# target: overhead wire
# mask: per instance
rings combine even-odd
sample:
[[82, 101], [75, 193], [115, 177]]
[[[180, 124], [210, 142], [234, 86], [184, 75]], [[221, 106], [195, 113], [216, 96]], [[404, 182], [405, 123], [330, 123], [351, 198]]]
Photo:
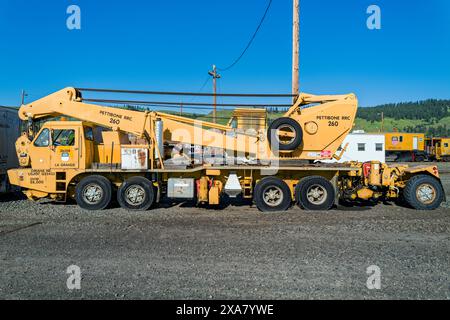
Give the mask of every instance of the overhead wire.
[[79, 91], [83, 92], [91, 92], [114, 93], [130, 94], [153, 95], [164, 95], [187, 96], [200, 96], [211, 97], [215, 96], [220, 97], [261, 97], [284, 98], [290, 98], [298, 96], [293, 94], [262, 94], [254, 93], [250, 94], [234, 93], [223, 93], [219, 94], [209, 93], [203, 93], [181, 92], [155, 91], [129, 90], [110, 89], [94, 88], [75, 88]]
[[[172, 102], [150, 101], [124, 100], [105, 99], [81, 99], [86, 102], [109, 103], [125, 104], [144, 105], [164, 106], [168, 106], [179, 107], [179, 102]], [[249, 107], [260, 108], [281, 107], [290, 107], [292, 104], [252, 104], [230, 103], [219, 103], [215, 106], [222, 107]], [[194, 103], [183, 103], [183, 105], [190, 106], [202, 106], [207, 107], [205, 106], [211, 107], [215, 105], [211, 103], [202, 103], [196, 102]]]
[[269, 0], [268, 4], [264, 13], [256, 29], [245, 48], [235, 61], [227, 67], [225, 68], [217, 68], [218, 70], [223, 72], [228, 70], [234, 67], [242, 58], [250, 47], [259, 31], [268, 13], [272, 3], [272, 0]]

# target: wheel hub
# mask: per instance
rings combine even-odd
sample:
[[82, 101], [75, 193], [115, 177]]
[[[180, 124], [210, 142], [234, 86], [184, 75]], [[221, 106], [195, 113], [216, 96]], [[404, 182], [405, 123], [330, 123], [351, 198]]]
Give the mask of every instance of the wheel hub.
[[309, 202], [315, 205], [320, 205], [324, 203], [326, 201], [327, 197], [327, 192], [325, 188], [323, 186], [319, 185], [314, 185], [310, 187], [309, 187], [307, 191], [307, 197]]
[[144, 188], [138, 185], [133, 185], [129, 187], [128, 187], [125, 192], [125, 199], [130, 205], [135, 206], [141, 205], [145, 201], [146, 197], [146, 194]]
[[436, 191], [432, 185], [428, 184], [421, 184], [417, 189], [416, 195], [418, 200], [421, 202], [425, 204], [429, 204], [433, 202], [436, 198]]
[[83, 197], [85, 201], [91, 204], [96, 204], [100, 202], [103, 197], [103, 190], [99, 185], [95, 184], [89, 184], [84, 188], [83, 193]]
[[283, 194], [282, 190], [278, 187], [274, 186], [270, 186], [264, 190], [263, 197], [264, 202], [269, 206], [273, 207], [277, 206], [282, 203], [283, 199]]

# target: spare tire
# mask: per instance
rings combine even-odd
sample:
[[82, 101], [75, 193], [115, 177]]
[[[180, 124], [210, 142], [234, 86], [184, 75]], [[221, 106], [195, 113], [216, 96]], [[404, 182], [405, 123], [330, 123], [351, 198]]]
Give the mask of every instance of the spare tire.
[[[278, 145], [278, 151], [293, 151], [297, 149], [301, 144], [303, 139], [303, 132], [301, 127], [299, 123], [293, 119], [285, 117], [274, 120], [269, 127], [267, 134], [269, 143], [272, 150], [277, 148], [274, 148], [274, 143]], [[289, 136], [280, 136], [280, 132], [289, 133]]]

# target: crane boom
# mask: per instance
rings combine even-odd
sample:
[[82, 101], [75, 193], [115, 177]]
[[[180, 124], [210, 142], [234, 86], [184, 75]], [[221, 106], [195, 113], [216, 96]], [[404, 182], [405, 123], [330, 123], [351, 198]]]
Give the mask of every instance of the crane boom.
[[[61, 116], [74, 118], [116, 131], [134, 134], [139, 137], [154, 137], [153, 122], [157, 120], [162, 120], [164, 124], [164, 130], [168, 139], [176, 142], [222, 148], [235, 148], [237, 152], [247, 152], [249, 145], [256, 145], [258, 137], [242, 134], [238, 134], [233, 137], [225, 135], [226, 132], [231, 131], [232, 127], [201, 121], [160, 112], [148, 111], [136, 111], [92, 104], [83, 103], [80, 91], [69, 87], [21, 107], [19, 111], [19, 117], [23, 120], [36, 120], [44, 118]], [[210, 130], [205, 134], [205, 129], [216, 129]]]
[[[275, 158], [280, 156], [278, 152], [289, 151], [288, 157], [295, 159], [325, 159], [333, 156], [345, 137], [352, 128], [357, 108], [357, 99], [353, 94], [343, 95], [330, 95], [318, 96], [302, 93], [280, 121], [277, 120], [278, 126], [254, 132], [237, 131], [230, 126], [196, 120], [188, 118], [155, 111], [135, 111], [87, 103], [83, 102], [81, 92], [74, 88], [68, 87], [29, 104], [22, 106], [19, 111], [19, 117], [23, 120], [35, 120], [47, 117], [65, 116], [74, 118], [116, 131], [133, 134], [139, 137], [146, 137], [150, 143], [155, 140], [154, 123], [160, 119], [164, 124], [163, 131], [165, 140], [181, 143], [225, 149], [238, 154], [259, 159]], [[281, 137], [279, 146], [274, 147], [270, 142], [271, 130]], [[302, 108], [313, 103], [313, 108]]]

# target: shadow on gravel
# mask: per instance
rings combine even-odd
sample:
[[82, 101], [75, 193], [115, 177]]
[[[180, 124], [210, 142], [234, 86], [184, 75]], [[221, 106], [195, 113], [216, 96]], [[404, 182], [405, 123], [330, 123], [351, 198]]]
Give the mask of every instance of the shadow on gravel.
[[359, 203], [351, 204], [339, 203], [334, 209], [334, 210], [339, 211], [368, 211], [373, 209], [377, 204], [369, 203]]
[[245, 199], [241, 197], [234, 199], [230, 198], [226, 196], [220, 199], [220, 205], [213, 205], [211, 206], [207, 204], [198, 204], [197, 206], [196, 200], [176, 200], [165, 198], [161, 199], [161, 201], [158, 205], [159, 208], [168, 209], [178, 206], [181, 208], [203, 208], [213, 210], [223, 210], [227, 208], [232, 205], [234, 207], [243, 207], [248, 206], [248, 207], [252, 205], [252, 199]]
[[396, 207], [409, 208], [407, 205], [399, 202], [397, 203], [384, 201], [379, 203], [363, 202], [358, 203], [358, 202], [352, 204], [340, 203], [335, 209], [335, 210], [340, 211], [366, 211], [371, 210], [376, 207], [381, 205], [387, 207]]
[[355, 206], [351, 207], [339, 205], [333, 210], [340, 211], [347, 211], [345, 212], [354, 211], [368, 211], [372, 210], [373, 207], [371, 206]]
[[14, 201], [27, 200], [26, 196], [23, 193], [19, 192], [14, 192], [12, 193], [0, 194], [0, 203], [10, 202]]

